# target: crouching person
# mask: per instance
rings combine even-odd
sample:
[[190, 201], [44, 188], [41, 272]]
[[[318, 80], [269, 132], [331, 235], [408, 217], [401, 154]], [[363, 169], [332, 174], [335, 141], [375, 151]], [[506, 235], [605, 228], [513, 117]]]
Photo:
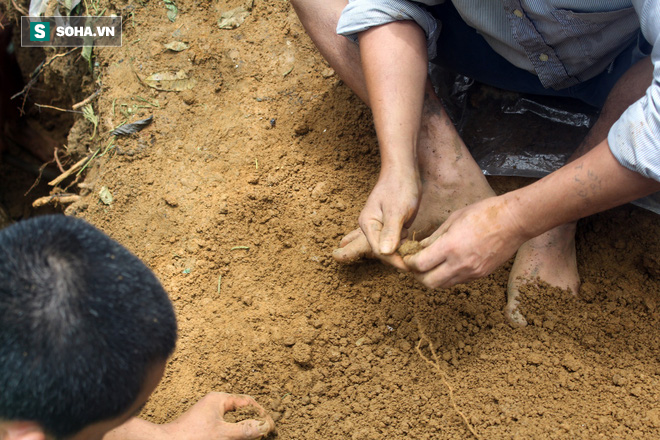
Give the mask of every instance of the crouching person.
[[[22, 222], [0, 231], [0, 440], [34, 440], [67, 439], [75, 440], [252, 439], [266, 435], [274, 429], [274, 422], [251, 397], [219, 393], [210, 393], [178, 419], [168, 424], [158, 425], [135, 418], [161, 380], [167, 360], [175, 348], [177, 328], [173, 307], [157, 278], [136, 256], [98, 230], [81, 220], [62, 216], [45, 216]], [[256, 406], [262, 413], [263, 421], [249, 420], [230, 424], [222, 419], [225, 412], [246, 405]]]

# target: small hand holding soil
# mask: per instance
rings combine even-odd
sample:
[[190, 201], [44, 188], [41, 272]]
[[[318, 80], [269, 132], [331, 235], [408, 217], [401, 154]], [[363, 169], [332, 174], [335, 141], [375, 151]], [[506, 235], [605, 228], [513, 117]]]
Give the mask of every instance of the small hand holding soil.
[[[247, 424], [252, 428], [257, 427], [257, 430], [263, 435], [257, 438], [263, 438], [267, 437], [274, 432], [275, 426], [273, 420], [266, 410], [248, 396], [238, 396], [229, 406], [225, 404], [226, 411], [223, 417], [225, 422], [238, 425]], [[235, 395], [229, 395], [233, 397]]]
[[251, 405], [239, 407], [231, 411], [226, 412], [224, 416], [224, 421], [231, 423], [236, 423], [244, 421], [244, 420], [253, 419], [260, 421], [265, 420], [263, 412], [258, 408]]
[[205, 438], [219, 440], [250, 440], [262, 438], [275, 431], [275, 424], [270, 415], [251, 396], [214, 392], [207, 395], [176, 420], [162, 426], [163, 431], [167, 434], [166, 438], [177, 439], [190, 438], [190, 432], [200, 434], [200, 438]]

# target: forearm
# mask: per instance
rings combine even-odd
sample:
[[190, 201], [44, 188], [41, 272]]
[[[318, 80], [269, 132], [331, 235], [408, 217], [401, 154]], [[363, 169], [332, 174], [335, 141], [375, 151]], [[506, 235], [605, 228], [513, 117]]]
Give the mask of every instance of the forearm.
[[404, 168], [411, 170], [416, 169], [415, 151], [420, 128], [428, 61], [424, 31], [413, 21], [399, 21], [372, 28], [359, 34], [361, 59], [380, 149], [383, 170]]
[[136, 417], [133, 417], [123, 424], [107, 433], [103, 438], [103, 440], [148, 440], [163, 439], [163, 433], [162, 426], [145, 421]]
[[588, 153], [531, 185], [505, 195], [508, 209], [512, 210], [512, 214], [523, 234], [530, 238], [537, 236], [557, 226], [634, 200], [660, 190], [660, 182], [647, 178], [620, 165], [610, 151], [607, 141], [604, 141]]

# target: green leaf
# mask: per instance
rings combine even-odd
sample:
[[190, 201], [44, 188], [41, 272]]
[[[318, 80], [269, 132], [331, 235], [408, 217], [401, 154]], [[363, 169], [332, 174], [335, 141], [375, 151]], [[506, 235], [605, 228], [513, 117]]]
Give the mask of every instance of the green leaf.
[[164, 0], [165, 7], [167, 10], [167, 16], [170, 21], [173, 22], [175, 21], [178, 15], [178, 8], [174, 0]]
[[91, 135], [90, 140], [93, 139], [96, 133], [99, 122], [100, 119], [98, 115], [95, 115], [93, 108], [91, 104], [88, 104], [82, 108], [83, 115], [86, 120], [93, 124], [94, 128], [92, 136]]
[[241, 6], [226, 12], [222, 13], [220, 18], [218, 24], [221, 29], [234, 29], [240, 26], [250, 13], [243, 7]]
[[102, 202], [107, 205], [110, 205], [113, 201], [113, 197], [111, 193], [107, 187], [103, 186], [100, 191], [99, 193], [99, 197]]

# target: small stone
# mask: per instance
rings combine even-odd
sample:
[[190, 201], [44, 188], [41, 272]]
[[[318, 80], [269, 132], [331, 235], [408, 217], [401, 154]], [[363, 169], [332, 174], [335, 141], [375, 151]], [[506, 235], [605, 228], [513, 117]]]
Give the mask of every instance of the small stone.
[[344, 202], [340, 200], [337, 200], [335, 203], [335, 208], [339, 210], [340, 211], [344, 211], [346, 210], [346, 206]]
[[568, 370], [568, 371], [575, 372], [581, 369], [582, 366], [580, 362], [571, 355], [567, 354], [568, 355], [564, 356], [561, 362], [562, 366]]
[[339, 361], [341, 358], [341, 353], [339, 350], [335, 349], [331, 349], [328, 353], [328, 357], [330, 361], [335, 362]]
[[195, 104], [196, 100], [196, 96], [192, 90], [186, 90], [180, 93], [183, 100], [186, 105], [191, 105]]
[[625, 386], [628, 382], [626, 378], [619, 374], [614, 374], [612, 378], [614, 385], [619, 386]]
[[328, 78], [332, 77], [335, 73], [334, 69], [330, 68], [326, 68], [321, 72], [321, 76], [324, 78]]
[[320, 201], [323, 202], [327, 200], [328, 185], [327, 182], [323, 181], [316, 184], [311, 194], [312, 198]]
[[541, 365], [543, 362], [543, 357], [541, 354], [535, 353], [530, 353], [527, 358], [527, 362], [532, 365]]
[[285, 336], [282, 340], [283, 345], [288, 346], [293, 346], [296, 342], [296, 341], [295, 337], [290, 335], [291, 336]]
[[163, 199], [168, 206], [172, 207], [176, 207], [178, 206], [178, 202], [176, 198], [174, 198], [174, 196], [170, 194], [165, 194], [167, 195], [163, 196]]
[[294, 132], [296, 136], [301, 136], [305, 135], [309, 133], [310, 129], [308, 125], [304, 123], [301, 123], [294, 128]]

